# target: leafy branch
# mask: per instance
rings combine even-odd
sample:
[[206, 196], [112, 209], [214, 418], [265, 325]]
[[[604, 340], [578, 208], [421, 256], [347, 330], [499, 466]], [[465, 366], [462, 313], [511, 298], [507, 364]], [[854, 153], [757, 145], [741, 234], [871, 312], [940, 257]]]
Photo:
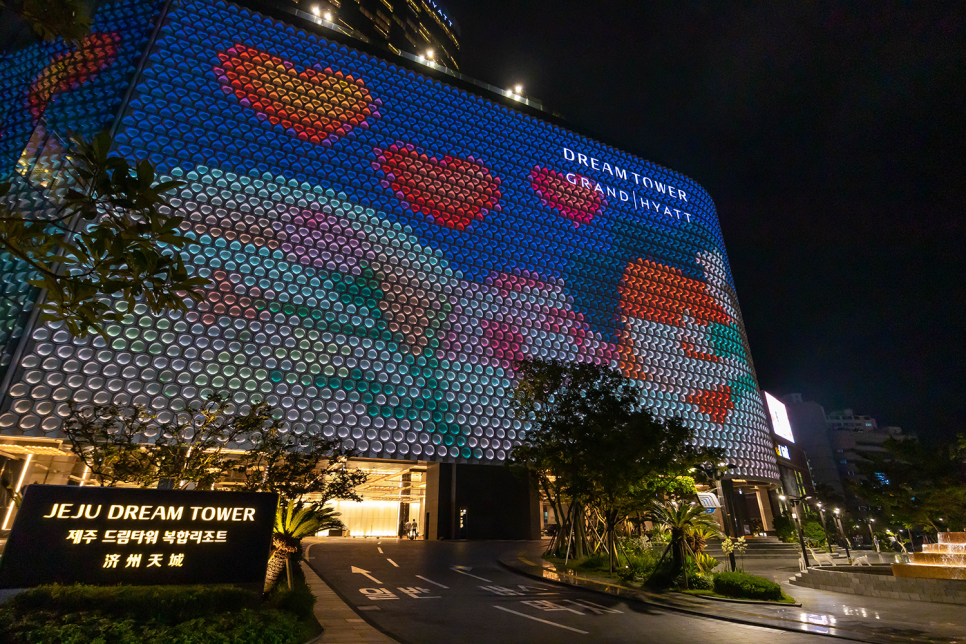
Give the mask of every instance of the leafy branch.
[[[68, 169], [70, 185], [57, 212], [48, 217], [35, 217], [0, 206], [0, 247], [26, 263], [38, 276], [27, 281], [48, 293], [41, 306], [45, 320], [60, 321], [74, 337], [83, 337], [92, 331], [106, 337], [105, 324], [120, 323], [125, 315], [113, 309], [106, 297], [126, 300], [129, 312], [137, 302], [143, 302], [154, 315], [167, 310], [187, 310], [187, 300], [202, 301], [207, 279], [190, 275], [179, 250], [191, 241], [179, 230], [184, 217], [168, 214], [166, 194], [184, 184], [174, 180], [158, 182], [152, 165], [145, 159], [132, 168], [127, 160], [111, 152], [112, 140], [108, 132], [102, 132], [89, 141], [76, 135]], [[11, 184], [1, 184], [0, 197], [9, 193]]]

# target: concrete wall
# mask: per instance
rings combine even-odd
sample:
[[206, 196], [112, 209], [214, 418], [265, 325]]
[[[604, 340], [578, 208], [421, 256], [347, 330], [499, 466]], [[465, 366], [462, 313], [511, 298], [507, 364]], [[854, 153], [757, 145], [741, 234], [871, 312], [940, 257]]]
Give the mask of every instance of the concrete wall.
[[966, 581], [954, 580], [905, 578], [882, 574], [873, 574], [832, 570], [820, 568], [812, 568], [806, 573], [797, 575], [789, 581], [793, 584], [823, 590], [866, 596], [952, 604], [966, 605]]

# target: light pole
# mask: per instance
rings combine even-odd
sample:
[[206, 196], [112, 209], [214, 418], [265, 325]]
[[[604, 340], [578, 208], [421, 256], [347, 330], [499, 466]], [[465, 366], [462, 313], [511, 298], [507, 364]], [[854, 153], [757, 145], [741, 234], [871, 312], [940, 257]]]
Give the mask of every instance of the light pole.
[[849, 549], [848, 539], [843, 526], [840, 515], [840, 509], [835, 507], [834, 511], [836, 519], [837, 526], [843, 541], [845, 547], [848, 560], [851, 562], [851, 557]]
[[[725, 498], [721, 478], [724, 472], [736, 468], [735, 464], [722, 462], [717, 464], [702, 464], [696, 467], [715, 485], [718, 497], [721, 502], [721, 512], [726, 535], [729, 539], [733, 538], [732, 522], [729, 510], [731, 505]], [[732, 572], [737, 569], [735, 556], [733, 550], [728, 553]]]
[[[824, 516], [824, 512], [823, 503], [819, 501], [816, 504], [820, 515], [823, 531], [826, 536], [827, 541], [828, 540], [828, 536], [825, 517]], [[829, 548], [830, 553], [832, 548]]]
[[873, 518], [869, 518], [868, 522], [870, 533], [871, 540], [873, 547], [875, 547], [877, 554], [879, 551], [878, 541], [875, 536], [873, 528], [873, 524], [876, 520]]
[[792, 516], [795, 522], [800, 542], [804, 564], [806, 569], [809, 567], [809, 560], [802, 527], [802, 522], [795, 509], [799, 505], [805, 500], [811, 497], [789, 497], [785, 495], [779, 495], [779, 499], [783, 501], [787, 501], [791, 504], [793, 509]]

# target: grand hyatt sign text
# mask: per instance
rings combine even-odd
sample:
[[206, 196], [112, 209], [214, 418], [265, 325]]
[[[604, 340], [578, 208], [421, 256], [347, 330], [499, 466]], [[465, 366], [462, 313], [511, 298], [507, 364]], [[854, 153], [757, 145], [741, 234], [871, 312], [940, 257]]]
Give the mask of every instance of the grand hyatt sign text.
[[260, 586], [265, 574], [278, 498], [273, 494], [233, 492], [156, 490], [94, 487], [29, 485], [26, 490], [0, 564], [0, 588], [20, 588], [49, 583], [132, 584], [158, 584], [225, 583]]
[[[690, 223], [694, 215], [682, 208], [669, 206], [658, 199], [667, 196], [688, 204], [688, 194], [683, 190], [668, 183], [661, 182], [636, 172], [630, 171], [615, 164], [563, 147], [562, 156], [565, 161], [576, 163], [590, 169], [633, 184], [638, 187], [626, 189], [605, 184], [574, 172], [565, 173], [565, 178], [569, 183], [599, 192], [603, 197], [633, 203], [635, 210], [645, 210], [677, 220], [683, 220]], [[653, 192], [654, 199], [646, 195], [638, 195], [637, 188]]]

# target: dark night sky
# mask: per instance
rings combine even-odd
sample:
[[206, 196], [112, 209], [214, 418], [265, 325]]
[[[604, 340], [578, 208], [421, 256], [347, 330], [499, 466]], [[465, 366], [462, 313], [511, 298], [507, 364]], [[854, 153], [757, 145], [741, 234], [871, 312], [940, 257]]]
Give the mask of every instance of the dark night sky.
[[462, 72], [504, 88], [517, 83], [571, 122], [641, 156], [684, 173], [705, 187], [716, 202], [761, 387], [774, 393], [800, 392], [831, 410], [848, 406], [931, 439], [966, 430], [963, 414], [966, 380], [966, 135], [966, 2], [885, 2], [600, 2], [443, 0], [462, 31]]

